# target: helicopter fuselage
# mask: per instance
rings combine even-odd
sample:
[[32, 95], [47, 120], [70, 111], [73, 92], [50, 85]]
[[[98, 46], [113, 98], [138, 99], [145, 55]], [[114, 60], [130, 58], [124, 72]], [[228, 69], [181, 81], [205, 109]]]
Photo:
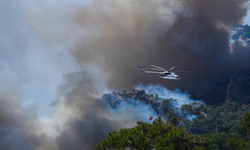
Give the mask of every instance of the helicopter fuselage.
[[162, 74], [158, 74], [159, 77], [163, 79], [169, 79], [176, 80], [180, 80], [181, 78], [176, 74], [172, 72], [166, 71]]

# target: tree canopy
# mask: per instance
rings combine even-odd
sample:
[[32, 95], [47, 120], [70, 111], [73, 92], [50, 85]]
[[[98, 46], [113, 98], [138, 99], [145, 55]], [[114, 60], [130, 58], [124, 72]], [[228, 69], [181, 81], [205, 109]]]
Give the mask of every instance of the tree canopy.
[[207, 138], [193, 135], [187, 132], [184, 126], [182, 125], [177, 126], [182, 119], [174, 115], [170, 120], [165, 122], [159, 117], [151, 123], [153, 124], [142, 122], [137, 122], [137, 126], [133, 128], [127, 129], [128, 128], [122, 129], [118, 132], [114, 131], [109, 133], [107, 138], [102, 142], [99, 145], [95, 145], [96, 148], [100, 150], [104, 150], [108, 148], [111, 149], [124, 149], [128, 147], [132, 149], [151, 150], [151, 149], [160, 150], [171, 150], [175, 149], [182, 150], [202, 150], [209, 149], [211, 141]]

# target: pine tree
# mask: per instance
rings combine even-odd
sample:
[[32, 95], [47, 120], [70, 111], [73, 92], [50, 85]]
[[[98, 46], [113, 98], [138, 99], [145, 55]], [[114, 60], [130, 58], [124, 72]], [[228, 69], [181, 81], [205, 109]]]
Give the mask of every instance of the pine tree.
[[93, 145], [99, 150], [104, 150], [108, 148], [111, 149], [124, 149], [128, 147], [132, 149], [150, 150], [154, 148], [156, 150], [202, 150], [208, 149], [211, 142], [208, 138], [196, 136], [186, 132], [186, 131], [183, 125], [177, 126], [179, 124], [180, 118], [174, 116], [170, 119], [172, 119], [172, 125], [168, 120], [167, 122], [163, 121], [160, 117], [152, 122], [152, 124], [143, 122], [137, 122], [137, 126], [133, 128], [127, 129], [128, 128], [122, 129], [118, 132], [114, 131], [109, 133], [107, 138], [102, 142], [98, 145]]

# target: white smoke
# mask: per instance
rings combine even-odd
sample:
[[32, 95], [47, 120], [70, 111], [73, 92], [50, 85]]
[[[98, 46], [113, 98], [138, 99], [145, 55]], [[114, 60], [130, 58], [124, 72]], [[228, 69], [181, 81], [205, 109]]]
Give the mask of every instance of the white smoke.
[[[11, 0], [10, 1], [0, 2], [1, 11], [0, 15], [1, 19], [0, 29], [1, 33], [0, 38], [0, 42], [1, 82], [0, 86], [8, 86], [8, 84], [15, 84], [15, 88], [20, 92], [20, 100], [23, 107], [36, 106], [39, 116], [49, 116], [53, 113], [53, 109], [50, 107], [50, 103], [57, 99], [57, 88], [63, 81], [63, 75], [70, 72], [78, 71], [80, 68], [74, 57], [72, 57], [69, 51], [73, 46], [74, 37], [64, 38], [68, 34], [67, 26], [59, 18], [52, 23], [51, 18], [55, 19], [58, 14], [47, 11], [52, 9], [48, 7], [53, 7], [51, 3], [41, 2], [27, 1], [18, 2]], [[49, 35], [41, 29], [48, 29]], [[41, 27], [35, 26], [31, 23], [37, 23]], [[50, 23], [43, 20], [44, 18], [49, 19]], [[34, 18], [30, 18], [28, 15], [33, 15]]]
[[151, 105], [148, 105], [142, 102], [136, 101], [134, 99], [130, 99], [128, 103], [124, 104], [117, 105], [115, 108], [110, 108], [111, 110], [111, 116], [109, 117], [114, 117], [117, 119], [121, 118], [124, 120], [120, 120], [125, 123], [127, 127], [131, 127], [135, 126], [137, 121], [141, 121], [149, 123], [153, 122], [149, 120], [149, 116], [153, 117], [153, 119], [156, 119], [158, 115], [157, 114], [155, 110], [153, 109]]
[[182, 92], [181, 90], [177, 89], [173, 91], [169, 90], [163, 86], [159, 84], [155, 85], [153, 85], [143, 86], [142, 84], [138, 84], [140, 85], [135, 86], [135, 88], [141, 90], [145, 90], [145, 93], [149, 94], [153, 94], [153, 95], [157, 94], [160, 98], [164, 98], [168, 99], [171, 98], [176, 99], [176, 102], [174, 104], [175, 107], [180, 108], [181, 108], [182, 105], [191, 103], [196, 102], [205, 105], [205, 103], [201, 100], [197, 100], [191, 99], [187, 92]]
[[[193, 103], [194, 102], [199, 103], [205, 105], [207, 105], [201, 100], [197, 100], [191, 99], [187, 92], [182, 92], [181, 90], [177, 89], [173, 91], [169, 90], [163, 86], [159, 84], [155, 85], [152, 85], [144, 86], [140, 83], [139, 85], [135, 86], [135, 88], [141, 90], [145, 90], [145, 93], [150, 94], [156, 95], [157, 94], [159, 98], [169, 99], [171, 98], [175, 100], [172, 104], [175, 110], [176, 107], [177, 109], [177, 113], [181, 113], [180, 110], [182, 106], [182, 105], [187, 104]], [[186, 117], [187, 119], [192, 120], [196, 118], [196, 115], [188, 114]]]

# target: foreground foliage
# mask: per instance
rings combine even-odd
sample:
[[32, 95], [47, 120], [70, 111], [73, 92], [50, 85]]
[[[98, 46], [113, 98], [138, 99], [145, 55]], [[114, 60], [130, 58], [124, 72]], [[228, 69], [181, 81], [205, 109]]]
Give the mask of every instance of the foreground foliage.
[[[180, 125], [181, 122], [186, 122], [182, 118], [174, 115], [173, 117], [166, 122], [159, 117], [151, 124], [143, 122], [137, 122], [138, 125], [136, 127], [129, 129], [121, 129], [120, 132], [110, 132], [105, 140], [98, 145], [94, 145], [97, 149], [101, 150], [110, 149], [124, 149], [128, 147], [132, 149], [136, 149], [149, 150], [153, 149], [158, 150], [203, 150], [207, 149], [220, 150], [246, 150], [250, 149], [250, 141], [248, 136], [247, 140], [237, 133], [237, 131], [233, 132], [225, 133], [226, 132], [218, 133], [206, 133], [199, 136], [188, 133], [191, 129], [190, 127], [187, 132], [183, 124]], [[250, 133], [250, 113], [245, 113], [242, 119], [238, 125], [249, 137]]]
[[112, 149], [116, 148], [117, 149], [124, 149], [128, 147], [132, 149], [139, 149], [150, 150], [154, 148], [156, 150], [171, 150], [175, 149], [182, 150], [202, 150], [209, 149], [210, 142], [212, 141], [205, 137], [196, 136], [191, 134], [186, 131], [183, 125], [177, 126], [182, 119], [174, 116], [169, 121], [165, 122], [159, 117], [151, 124], [143, 122], [137, 122], [138, 125], [136, 127], [129, 129], [125, 128], [120, 130], [120, 132], [110, 132], [105, 140], [98, 145], [95, 145], [96, 148], [100, 150], [104, 150], [107, 148]]

